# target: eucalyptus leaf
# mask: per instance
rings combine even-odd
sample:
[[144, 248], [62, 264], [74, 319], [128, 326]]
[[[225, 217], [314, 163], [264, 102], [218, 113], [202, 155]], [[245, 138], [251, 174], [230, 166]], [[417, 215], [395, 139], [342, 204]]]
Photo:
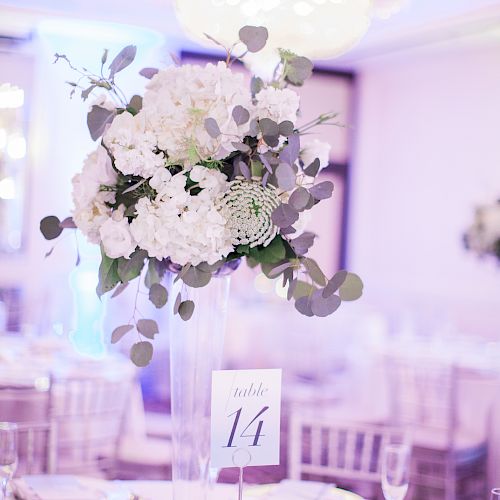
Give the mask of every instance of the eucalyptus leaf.
[[295, 287], [293, 293], [293, 298], [297, 299], [304, 296], [308, 296], [312, 294], [316, 288], [312, 285], [302, 280], [296, 280]]
[[59, 218], [55, 216], [48, 216], [43, 218], [40, 222], [40, 230], [45, 239], [50, 240], [57, 238], [62, 232], [63, 228], [61, 227]]
[[309, 190], [310, 194], [317, 200], [321, 200], [326, 199], [331, 197], [333, 192], [334, 186], [331, 181], [324, 181], [312, 186]]
[[207, 132], [210, 136], [211, 137], [215, 139], [219, 137], [221, 133], [220, 129], [215, 119], [211, 117], [204, 119], [204, 125]]
[[239, 31], [239, 40], [245, 44], [249, 52], [257, 52], [261, 50], [266, 44], [268, 37], [268, 32], [267, 28], [260, 26], [261, 27], [251, 26], [243, 26]]
[[264, 118], [259, 120], [259, 127], [263, 135], [274, 135], [278, 136], [279, 134], [279, 125], [274, 121], [268, 118]]
[[286, 162], [290, 165], [294, 164], [298, 158], [300, 150], [300, 137], [298, 133], [293, 133], [288, 138], [288, 143], [283, 149], [280, 154], [280, 161]]
[[292, 225], [299, 219], [299, 214], [297, 210], [288, 204], [282, 202], [272, 213], [271, 218], [273, 223], [280, 228], [284, 228]]
[[351, 301], [356, 300], [362, 296], [363, 290], [363, 282], [357, 274], [353, 273], [348, 273], [343, 284], [339, 287], [339, 295], [342, 301]]
[[142, 69], [141, 69], [139, 73], [142, 76], [148, 79], [152, 79], [158, 72], [159, 71], [158, 68], [147, 67]]
[[192, 316], [194, 311], [195, 306], [193, 301], [189, 300], [188, 300], [181, 302], [179, 306], [178, 312], [180, 316], [184, 321], [188, 321]]
[[114, 298], [118, 296], [128, 287], [129, 283], [128, 282], [126, 283], [120, 283], [113, 293], [111, 297]]
[[250, 118], [250, 114], [248, 110], [242, 106], [238, 105], [234, 107], [232, 111], [232, 115], [233, 119], [237, 125], [242, 125], [246, 123]]
[[130, 45], [123, 48], [113, 60], [109, 67], [110, 73], [109, 77], [112, 79], [114, 78], [115, 74], [121, 71], [131, 64], [135, 58], [137, 51], [137, 47], [133, 45]]
[[253, 118], [250, 122], [249, 127], [249, 131], [247, 135], [253, 136], [253, 137], [257, 136], [259, 132], [259, 128], [258, 121], [256, 118]]
[[247, 180], [251, 179], [251, 172], [247, 164], [244, 162], [240, 160], [237, 163], [238, 168], [241, 173]]
[[347, 277], [348, 273], [346, 270], [340, 270], [329, 280], [327, 285], [323, 291], [323, 297], [327, 298], [331, 295], [336, 292], [345, 281]]
[[132, 325], [121, 325], [113, 330], [111, 337], [111, 343], [114, 344], [121, 340], [126, 334], [134, 328], [134, 326]]
[[100, 106], [93, 105], [90, 111], [87, 116], [87, 124], [92, 140], [96, 141], [100, 137], [102, 136], [105, 130], [107, 125], [111, 123], [116, 115], [116, 110], [109, 110]]
[[264, 81], [259, 77], [253, 76], [251, 80], [250, 88], [252, 96], [253, 97], [261, 91], [264, 87]]
[[136, 115], [142, 108], [143, 103], [143, 99], [142, 97], [138, 95], [134, 95], [131, 99], [129, 103], [129, 107], [133, 109]]
[[311, 297], [307, 295], [296, 299], [295, 303], [295, 307], [297, 311], [306, 316], [311, 317], [314, 315], [312, 311]]
[[139, 276], [144, 266], [144, 261], [147, 257], [147, 251], [139, 249], [132, 253], [129, 259], [122, 258], [118, 259], [118, 265], [117, 269], [118, 275], [120, 279], [123, 283], [128, 282], [134, 279]]
[[296, 184], [296, 175], [294, 171], [290, 165], [286, 163], [280, 163], [276, 170], [275, 174], [278, 184], [279, 188], [285, 191], [290, 191], [295, 188]]
[[263, 187], [266, 187], [270, 173], [266, 171], [262, 177], [262, 179], [261, 183]]
[[182, 301], [182, 296], [180, 292], [177, 295], [174, 305], [173, 311], [175, 315], [176, 314], [177, 314], [179, 310], [180, 305]]
[[195, 267], [191, 266], [182, 277], [183, 282], [187, 285], [194, 288], [199, 288], [205, 286], [210, 282], [212, 275], [211, 273], [204, 272], [199, 269]]
[[98, 85], [92, 84], [87, 88], [82, 91], [81, 94], [82, 99], [85, 101], [87, 100], [91, 93], [97, 86]]
[[271, 269], [272, 270], [268, 273], [268, 277], [272, 279], [277, 277], [287, 269], [294, 265], [293, 264], [292, 262], [286, 262], [284, 263], [279, 265]]
[[168, 299], [168, 292], [166, 288], [162, 285], [158, 283], [151, 284], [149, 291], [149, 300], [154, 304], [156, 308], [161, 308], [167, 303]]
[[312, 246], [313, 246], [316, 235], [311, 232], [305, 232], [296, 238], [290, 241], [291, 246], [297, 255], [301, 256], [305, 255]]
[[320, 167], [320, 161], [317, 157], [309, 166], [304, 169], [304, 173], [309, 176], [314, 177], [318, 174]]
[[124, 194], [125, 194], [133, 191], [139, 187], [147, 181], [147, 179], [142, 179], [128, 188], [121, 193]]
[[287, 137], [293, 134], [294, 130], [294, 123], [288, 120], [285, 120], [279, 124], [279, 132], [281, 136]]
[[288, 202], [294, 209], [300, 212], [305, 210], [311, 197], [308, 190], [303, 187], [299, 186], [294, 190], [289, 199]]
[[260, 157], [262, 163], [268, 172], [268, 173], [272, 174], [273, 172], [273, 170], [268, 158], [269, 157], [265, 154], [261, 154]]
[[148, 264], [148, 268], [146, 273], [144, 282], [146, 287], [150, 289], [153, 284], [160, 283], [166, 271], [166, 267], [162, 265], [161, 261], [160, 261], [155, 258], [150, 258]]
[[76, 229], [77, 226], [76, 225], [72, 217], [68, 217], [61, 221], [59, 225], [61, 228], [68, 229]]
[[325, 286], [327, 284], [327, 280], [324, 274], [315, 260], [310, 258], [303, 258], [301, 262], [306, 269], [309, 275], [315, 282], [321, 286]]
[[311, 310], [314, 315], [320, 317], [324, 317], [328, 316], [337, 310], [341, 303], [339, 296], [333, 294], [325, 298], [322, 294], [322, 290], [316, 290], [311, 297]]
[[303, 85], [306, 79], [312, 76], [313, 64], [310, 60], [305, 57], [300, 56], [296, 56], [288, 61], [286, 68], [286, 73], [285, 77], [287, 81], [294, 85], [299, 86]]
[[152, 358], [153, 354], [153, 346], [151, 342], [147, 341], [142, 341], [136, 343], [132, 345], [130, 352], [130, 358], [135, 365], [139, 367], [143, 367], [147, 366], [150, 362]]
[[140, 319], [137, 323], [136, 327], [139, 333], [144, 336], [150, 339], [153, 339], [155, 335], [159, 333], [158, 325], [155, 320], [149, 319]]
[[292, 297], [293, 299], [295, 289], [297, 285], [298, 281], [297, 279], [292, 279], [289, 283], [287, 293], [287, 300], [291, 300]]
[[251, 152], [251, 148], [246, 144], [241, 142], [233, 142], [231, 143], [235, 149], [243, 153], [249, 153]]

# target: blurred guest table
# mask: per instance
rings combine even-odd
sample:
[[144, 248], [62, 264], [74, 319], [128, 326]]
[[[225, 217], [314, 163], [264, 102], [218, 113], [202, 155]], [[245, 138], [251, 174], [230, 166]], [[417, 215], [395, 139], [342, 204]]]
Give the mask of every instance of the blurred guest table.
[[[14, 481], [13, 488], [19, 500], [129, 500], [133, 498], [139, 500], [169, 500], [172, 496], [172, 483], [165, 481], [108, 481], [77, 476], [28, 476]], [[246, 485], [244, 491], [245, 500], [259, 499], [282, 500], [362, 500], [360, 496], [327, 484], [315, 482], [285, 480], [279, 484], [255, 485]], [[231, 484], [216, 484], [211, 491], [210, 498], [214, 500], [235, 500], [237, 493], [237, 485]]]
[[57, 380], [72, 378], [102, 378], [111, 379], [133, 377], [135, 372], [133, 365], [123, 356], [115, 354], [108, 354], [95, 358], [89, 357], [78, 353], [67, 339], [53, 335], [51, 336], [29, 338], [15, 335], [2, 335], [0, 339], [2, 347], [0, 354], [0, 385], [5, 386], [9, 385], [16, 386], [31, 385], [35, 382], [43, 385], [45, 381], [36, 379], [49, 376]]

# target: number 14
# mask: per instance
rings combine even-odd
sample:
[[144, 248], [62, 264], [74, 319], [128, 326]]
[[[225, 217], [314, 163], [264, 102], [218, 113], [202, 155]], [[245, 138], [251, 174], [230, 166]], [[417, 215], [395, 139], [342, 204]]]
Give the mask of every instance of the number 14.
[[[269, 409], [269, 406], [264, 406], [260, 411], [251, 421], [245, 428], [240, 435], [240, 437], [245, 438], [254, 438], [252, 446], [260, 446], [258, 442], [261, 436], [266, 436], [261, 433], [263, 425], [263, 420], [259, 420], [257, 427], [257, 430], [255, 434], [245, 434], [251, 425], [264, 413]], [[229, 417], [235, 416], [232, 428], [227, 445], [222, 447], [236, 447], [233, 442], [235, 435], [239, 422], [242, 410], [241, 408], [227, 416]]]

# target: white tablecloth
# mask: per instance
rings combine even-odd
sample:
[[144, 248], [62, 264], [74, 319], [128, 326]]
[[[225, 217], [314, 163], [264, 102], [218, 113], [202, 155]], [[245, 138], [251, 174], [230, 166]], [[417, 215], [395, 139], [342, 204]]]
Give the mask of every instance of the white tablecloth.
[[[73, 476], [28, 476], [14, 482], [14, 488], [18, 496], [23, 500], [129, 500], [133, 494], [141, 500], [168, 500], [172, 498], [172, 483], [165, 481], [109, 481]], [[359, 496], [323, 483], [300, 481], [283, 481], [282, 483], [273, 485], [245, 486], [244, 493], [244, 500], [262, 499], [273, 500], [362, 500]], [[221, 485], [214, 486], [210, 495], [210, 500], [236, 500], [238, 490], [236, 485]]]

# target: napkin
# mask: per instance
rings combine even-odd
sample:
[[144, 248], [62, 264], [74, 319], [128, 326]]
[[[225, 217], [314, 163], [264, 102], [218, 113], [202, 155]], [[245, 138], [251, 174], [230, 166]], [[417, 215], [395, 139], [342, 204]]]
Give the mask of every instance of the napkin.
[[13, 484], [13, 488], [17, 497], [22, 500], [104, 500], [110, 498], [130, 498], [130, 494], [117, 485], [102, 480], [85, 478], [85, 480], [79, 480], [79, 478], [74, 476], [52, 475], [35, 475], [31, 476], [27, 476], [20, 480], [16, 480]]
[[284, 480], [275, 488], [270, 496], [270, 499], [275, 500], [331, 500], [342, 497], [336, 497], [335, 489], [333, 484], [327, 484], [319, 482], [311, 481]]

